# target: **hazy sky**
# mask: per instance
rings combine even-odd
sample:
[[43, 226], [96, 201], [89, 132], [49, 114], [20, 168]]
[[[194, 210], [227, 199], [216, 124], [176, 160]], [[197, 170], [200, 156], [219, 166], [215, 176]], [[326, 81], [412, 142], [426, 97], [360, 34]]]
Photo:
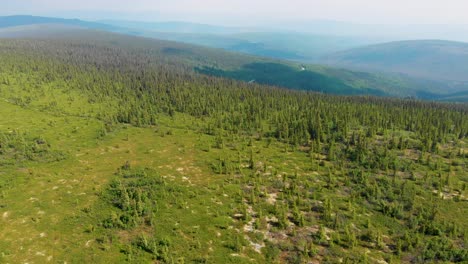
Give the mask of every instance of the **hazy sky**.
[[63, 17], [75, 17], [87, 19], [118, 18], [137, 20], [179, 20], [210, 23], [251, 25], [275, 22], [313, 20], [322, 19], [362, 23], [385, 24], [468, 24], [468, 0], [462, 0], [305, 0], [0, 0], [0, 15], [25, 14], [62, 16]]

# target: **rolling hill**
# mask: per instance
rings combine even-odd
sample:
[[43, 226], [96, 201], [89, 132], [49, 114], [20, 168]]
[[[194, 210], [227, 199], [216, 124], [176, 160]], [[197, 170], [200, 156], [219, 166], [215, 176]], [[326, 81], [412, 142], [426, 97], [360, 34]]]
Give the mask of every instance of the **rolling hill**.
[[360, 46], [381, 42], [382, 38], [372, 37], [374, 38], [350, 36], [343, 37], [323, 34], [309, 34], [286, 31], [276, 31], [271, 29], [230, 27], [183, 22], [144, 22], [109, 20], [102, 20], [95, 22], [90, 22], [77, 19], [67, 19], [30, 16], [9, 16], [0, 18], [0, 28], [49, 24], [73, 26], [90, 29], [104, 30], [119, 33], [174, 41], [225, 49], [231, 51], [241, 52], [253, 55], [306, 62], [313, 62], [323, 55]]
[[0, 29], [0, 37], [12, 38], [53, 39], [65, 41], [70, 40], [83, 40], [101, 45], [108, 45], [136, 49], [146, 49], [150, 58], [156, 54], [181, 67], [189, 68], [196, 72], [209, 75], [234, 79], [249, 82], [255, 81], [257, 83], [296, 89], [334, 94], [351, 95], [368, 95], [391, 96], [417, 96], [417, 85], [412, 86], [407, 79], [387, 78], [382, 75], [362, 73], [313, 65], [304, 65], [292, 62], [252, 56], [216, 49], [168, 41], [138, 37], [95, 30], [84, 29], [72, 26], [42, 24], [38, 25], [23, 26]]
[[104, 23], [122, 28], [132, 29], [132, 33], [136, 35], [144, 36], [218, 48], [260, 56], [266, 56], [274, 58], [310, 62], [316, 61], [319, 57], [327, 54], [352, 48], [381, 42], [385, 39], [381, 37], [345, 36], [339, 36], [323, 34], [302, 33], [289, 30], [276, 30], [264, 28], [245, 28], [227, 27], [199, 24], [184, 22], [154, 22], [150, 23], [144, 22], [119, 21], [111, 20], [98, 21]]
[[16, 16], [8, 16], [0, 17], [0, 28], [6, 28], [11, 27], [32, 25], [49, 24], [53, 24], [73, 26], [85, 28], [115, 31], [122, 30], [118, 27], [101, 23], [94, 22], [90, 22], [77, 19], [64, 19], [60, 18], [44, 17], [24, 15], [18, 15]]
[[246, 28], [219, 26], [206, 24], [194, 23], [179, 21], [155, 22], [142, 22], [136, 21], [114, 20], [100, 20], [97, 22], [105, 24], [112, 25], [121, 28], [128, 28], [136, 30], [159, 32], [174, 33], [206, 34], [232, 34], [244, 32], [251, 30]]
[[468, 82], [468, 43], [437, 40], [418, 40], [414, 41], [408, 41], [394, 42], [368, 46], [358, 48], [336, 53], [325, 57], [322, 61], [330, 65], [369, 71], [376, 71], [396, 73], [401, 73], [416, 77], [435, 80], [440, 80], [464, 83]]
[[[467, 101], [466, 91], [467, 83], [441, 80], [438, 81], [393, 74], [367, 73], [360, 70], [350, 70], [306, 64], [268, 58], [279, 54], [274, 50], [265, 54], [260, 51], [255, 51], [266, 57], [258, 57], [217, 49], [149, 38], [132, 36], [126, 29], [115, 27], [112, 31], [123, 31], [121, 34], [95, 29], [96, 25], [74, 20], [46, 20], [45, 18], [25, 17], [16, 21], [29, 21], [34, 24], [0, 28], [0, 37], [7, 38], [62, 39], [85, 39], [91, 42], [122, 47], [138, 47], [149, 50], [155, 54], [163, 54], [165, 60], [169, 60], [200, 73], [220, 77], [230, 78], [247, 82], [253, 82], [295, 89], [342, 95], [369, 95], [407, 97], [435, 100]], [[191, 34], [179, 33], [153, 33], [153, 37], [169, 38], [175, 34], [181, 39]], [[230, 41], [216, 44], [223, 45], [236, 45], [236, 39], [228, 39]], [[275, 34], [264, 34], [262, 40], [273, 38]], [[286, 48], [281, 51], [287, 57], [292, 55]], [[251, 37], [255, 36], [246, 33], [237, 36]], [[199, 40], [198, 35], [194, 33], [194, 38]], [[244, 52], [241, 44], [238, 49]], [[281, 45], [287, 46], [284, 40]], [[206, 46], [210, 43], [200, 43]], [[270, 49], [263, 48], [263, 52]]]
[[254, 55], [309, 63], [318, 61], [321, 56], [339, 51], [370, 44], [377, 43], [376, 39], [353, 37], [343, 37], [323, 35], [318, 35], [289, 32], [248, 32], [233, 34], [221, 34], [217, 35], [213, 34], [175, 33], [147, 31], [142, 32], [142, 36], [152, 37], [217, 48]]

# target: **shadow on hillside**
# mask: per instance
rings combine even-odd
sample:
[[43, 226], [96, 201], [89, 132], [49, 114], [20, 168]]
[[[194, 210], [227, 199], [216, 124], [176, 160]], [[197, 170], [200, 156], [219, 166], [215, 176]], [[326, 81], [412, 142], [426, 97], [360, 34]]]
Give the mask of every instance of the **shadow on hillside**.
[[434, 100], [438, 101], [455, 102], [468, 102], [468, 91], [461, 91], [452, 93], [444, 94], [437, 94], [419, 90], [416, 95], [417, 98], [425, 100]]
[[306, 70], [299, 70], [283, 64], [277, 63], [261, 63], [260, 62], [247, 64], [238, 70], [228, 71], [211, 67], [196, 67], [195, 70], [200, 73], [212, 76], [222, 77], [251, 82], [255, 81], [257, 83], [294, 89], [344, 95], [368, 95], [385, 96], [385, 93], [378, 90], [369, 88], [365, 89], [359, 89], [351, 86], [336, 78], [331, 77], [318, 73]]
[[193, 52], [187, 49], [182, 49], [170, 47], [166, 47], [162, 49], [162, 53], [165, 55], [193, 55]]

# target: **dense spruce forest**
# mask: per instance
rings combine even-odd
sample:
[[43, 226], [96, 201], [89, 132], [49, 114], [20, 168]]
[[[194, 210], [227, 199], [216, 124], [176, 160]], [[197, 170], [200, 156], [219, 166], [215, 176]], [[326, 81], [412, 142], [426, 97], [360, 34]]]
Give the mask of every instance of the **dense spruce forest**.
[[368, 95], [457, 102], [467, 102], [466, 83], [458, 81], [436, 80], [413, 77], [405, 74], [391, 73], [365, 72], [325, 66], [321, 65], [307, 64], [230, 52], [220, 49], [216, 49], [156, 39], [136, 37], [116, 34], [104, 31], [85, 29], [70, 25], [66, 24], [36, 24], [23, 26], [0, 28], [0, 38], [14, 38], [52, 40], [73, 40], [98, 42], [102, 45], [107, 45], [121, 47], [131, 47], [135, 49], [143, 50], [147, 53], [157, 54], [164, 57], [164, 60], [178, 61], [179, 66], [194, 67], [197, 72], [208, 75], [273, 86], [278, 86], [292, 89], [342, 95]]
[[0, 40], [0, 211], [0, 263], [40, 263], [44, 262], [75, 263], [114, 263], [119, 262], [144, 263], [468, 263], [468, 167], [468, 105], [460, 104], [361, 96], [335, 96], [303, 91], [295, 91], [201, 74], [197, 67], [207, 66], [206, 61], [196, 65], [187, 62], [191, 54], [166, 55], [180, 50], [164, 50], [121, 42], [94, 39]]

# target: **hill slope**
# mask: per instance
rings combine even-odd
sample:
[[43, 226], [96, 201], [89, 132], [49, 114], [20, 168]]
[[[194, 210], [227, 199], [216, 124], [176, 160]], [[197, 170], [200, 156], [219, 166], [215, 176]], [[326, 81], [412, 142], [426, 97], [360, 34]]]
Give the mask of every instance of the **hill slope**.
[[183, 22], [157, 22], [153, 23], [122, 21], [103, 20], [102, 22], [108, 24], [124, 28], [132, 29], [132, 33], [137, 35], [207, 46], [217, 48], [222, 48], [231, 51], [236, 51], [259, 56], [266, 56], [274, 58], [309, 62], [317, 60], [321, 56], [331, 53], [356, 47], [377, 43], [382, 40], [376, 37], [372, 38], [353, 36], [337, 36], [322, 34], [311, 34], [277, 30], [257, 28], [244, 28], [226, 27], [198, 24]]
[[394, 42], [376, 45], [368, 46], [341, 52], [328, 56], [323, 59], [327, 64], [344, 67], [350, 67], [363, 70], [381, 71], [386, 72], [402, 73], [421, 78], [461, 82], [468, 82], [468, 43], [434, 40], [420, 40], [416, 41], [410, 41]]
[[[467, 161], [468, 107], [462, 104], [448, 104], [368, 97], [342, 97], [282, 89], [196, 74], [188, 64], [205, 49], [167, 42], [148, 41], [95, 32], [76, 31], [67, 39], [53, 38], [45, 40], [0, 40], [0, 220], [0, 263], [246, 263], [466, 263], [468, 259]], [[215, 61], [217, 52], [211, 51], [205, 61]], [[219, 62], [230, 58], [221, 56]]]
[[31, 25], [46, 24], [56, 24], [73, 26], [94, 29], [116, 31], [121, 29], [118, 27], [101, 23], [91, 22], [81, 20], [77, 19], [65, 19], [59, 18], [45, 17], [22, 15], [18, 15], [16, 16], [8, 16], [0, 17], [0, 28], [6, 28], [11, 27]]
[[269, 29], [245, 28], [228, 27], [184, 22], [141, 22], [110, 20], [104, 20], [96, 22], [89, 22], [76, 19], [65, 19], [45, 17], [25, 16], [0, 17], [0, 27], [6, 27], [45, 24], [56, 24], [77, 26], [90, 29], [97, 29], [140, 36], [169, 40], [217, 48], [221, 48], [231, 51], [236, 51], [259, 56], [266, 56], [274, 58], [311, 62], [326, 54], [347, 49], [379, 42], [377, 38], [355, 37], [349, 36], [345, 37], [287, 32], [277, 31]]
[[[147, 50], [149, 56], [159, 54], [167, 60], [171, 60], [183, 67], [191, 68], [201, 73], [247, 81], [255, 80], [257, 83], [266, 84], [296, 89], [330, 93], [362, 95], [368, 94], [377, 95], [395, 95], [408, 96], [414, 94], [410, 89], [406, 90], [390, 79], [343, 70], [334, 70], [318, 66], [305, 66], [303, 71], [301, 64], [228, 52], [222, 50], [167, 41], [137, 37], [92, 30], [86, 30], [75, 27], [70, 27], [62, 25], [49, 25], [43, 24], [0, 29], [0, 37], [11, 37], [66, 40], [72, 39], [77, 40], [83, 39], [96, 44]], [[339, 75], [347, 77], [342, 79]]]
[[285, 61], [253, 56], [216, 49], [180, 43], [113, 33], [98, 30], [84, 29], [80, 27], [60, 24], [37, 24], [24, 26], [11, 27], [0, 29], [0, 37], [9, 38], [52, 39], [64, 41], [71, 40], [82, 40], [102, 45], [109, 45], [122, 48], [130, 48], [134, 50], [146, 50], [149, 56], [157, 55], [182, 67], [189, 68], [197, 72], [214, 76], [283, 87], [294, 89], [345, 95], [367, 95], [411, 97], [434, 100], [443, 99], [461, 101], [467, 101], [466, 96], [460, 96], [460, 92], [466, 91], [468, 84], [439, 81], [429, 81], [418, 78], [411, 78], [401, 75], [388, 75], [373, 73], [368, 73], [315, 65], [308, 65]]
[[205, 24], [185, 22], [180, 21], [166, 22], [145, 22], [131, 21], [109, 20], [100, 20], [99, 23], [116, 26], [122, 28], [127, 28], [137, 30], [158, 32], [175, 33], [205, 34], [232, 34], [242, 32], [247, 29], [241, 28], [220, 26]]

